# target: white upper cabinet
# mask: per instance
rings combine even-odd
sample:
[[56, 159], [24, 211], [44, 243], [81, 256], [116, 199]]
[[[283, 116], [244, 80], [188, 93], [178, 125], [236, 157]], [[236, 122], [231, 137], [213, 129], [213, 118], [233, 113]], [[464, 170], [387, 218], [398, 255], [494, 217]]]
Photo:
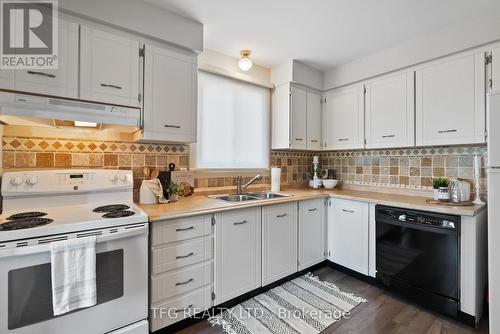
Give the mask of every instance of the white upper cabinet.
[[480, 143], [485, 143], [485, 58], [484, 53], [462, 55], [437, 62], [425, 64], [416, 71], [416, 145], [446, 145]]
[[299, 202], [299, 271], [321, 262], [325, 259], [325, 243], [326, 239], [325, 216], [325, 201], [322, 197], [321, 199], [313, 199]]
[[140, 58], [139, 53], [140, 45], [138, 40], [127, 36], [113, 33], [82, 25], [81, 28], [81, 33], [80, 76], [80, 99], [122, 105], [140, 107], [139, 96]]
[[266, 285], [285, 277], [297, 271], [297, 246], [298, 242], [297, 235], [297, 202], [266, 206], [262, 207], [262, 285]]
[[175, 142], [196, 142], [197, 134], [197, 57], [191, 54], [186, 54], [151, 45], [145, 45], [144, 106], [144, 131], [142, 135], [144, 140], [155, 140]]
[[283, 84], [275, 88], [273, 92], [272, 121], [272, 149], [285, 149], [316, 150], [321, 149], [321, 96], [316, 92], [301, 86], [287, 84]]
[[491, 77], [490, 90], [499, 91], [500, 91], [500, 47], [492, 50], [491, 75]]
[[59, 39], [58, 44], [58, 70], [26, 70], [22, 69], [15, 71], [15, 89], [19, 91], [63, 97], [72, 98], [78, 98], [78, 43], [79, 39], [78, 32], [78, 24], [59, 19], [58, 25], [59, 29], [58, 35]]
[[365, 106], [366, 122], [365, 126], [366, 136], [366, 148], [381, 148], [415, 146], [414, 115], [414, 72], [412, 71], [377, 79], [366, 84]]
[[323, 148], [329, 150], [352, 149], [364, 148], [364, 90], [363, 85], [353, 85], [347, 87], [333, 90], [324, 94], [325, 100], [323, 114]]
[[320, 150], [322, 148], [321, 143], [322, 124], [321, 119], [322, 112], [321, 95], [314, 92], [308, 91], [307, 96], [307, 145], [306, 145], [308, 149], [316, 150]]

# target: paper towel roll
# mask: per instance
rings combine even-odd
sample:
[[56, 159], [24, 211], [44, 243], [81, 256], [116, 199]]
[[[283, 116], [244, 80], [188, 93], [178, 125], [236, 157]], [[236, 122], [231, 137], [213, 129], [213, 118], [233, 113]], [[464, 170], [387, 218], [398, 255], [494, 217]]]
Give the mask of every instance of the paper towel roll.
[[281, 168], [271, 168], [271, 191], [274, 192], [278, 192], [280, 191], [281, 175]]

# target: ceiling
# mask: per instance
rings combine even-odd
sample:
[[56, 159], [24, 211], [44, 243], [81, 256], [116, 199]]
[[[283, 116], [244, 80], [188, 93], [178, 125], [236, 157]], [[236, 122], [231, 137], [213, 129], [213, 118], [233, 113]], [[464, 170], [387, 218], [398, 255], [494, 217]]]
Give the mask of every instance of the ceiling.
[[204, 24], [204, 47], [238, 58], [241, 49], [249, 49], [253, 51], [252, 57], [256, 63], [271, 68], [290, 58], [302, 61], [321, 70], [328, 69], [398, 44], [413, 37], [433, 31], [466, 18], [471, 18], [487, 13], [492, 8], [500, 6], [499, 0], [296, 0], [144, 0]]

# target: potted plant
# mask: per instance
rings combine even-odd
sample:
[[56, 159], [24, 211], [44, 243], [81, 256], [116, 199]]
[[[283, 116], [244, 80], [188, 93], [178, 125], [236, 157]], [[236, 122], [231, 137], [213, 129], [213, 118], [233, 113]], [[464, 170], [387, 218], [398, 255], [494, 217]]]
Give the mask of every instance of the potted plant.
[[167, 187], [167, 192], [169, 195], [169, 200], [172, 202], [174, 202], [178, 200], [179, 195], [182, 191], [182, 189], [178, 184], [174, 183], [170, 183]]
[[447, 178], [443, 177], [435, 177], [437, 178], [433, 178], [433, 196], [434, 200], [438, 200], [438, 193], [439, 189], [443, 187], [448, 188], [449, 184], [449, 180]]

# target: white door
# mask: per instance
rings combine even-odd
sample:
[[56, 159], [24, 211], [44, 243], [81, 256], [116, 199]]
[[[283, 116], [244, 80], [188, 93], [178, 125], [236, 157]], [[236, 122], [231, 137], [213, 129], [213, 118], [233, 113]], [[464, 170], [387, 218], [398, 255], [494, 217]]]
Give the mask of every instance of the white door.
[[425, 65], [416, 71], [416, 145], [447, 145], [481, 143], [485, 142], [485, 66], [484, 53], [456, 57], [435, 63]]
[[500, 167], [500, 103], [500, 91], [496, 91], [490, 93], [487, 100], [488, 106], [488, 143], [487, 147], [488, 151], [488, 165], [491, 167]]
[[215, 233], [215, 274], [214, 278], [215, 290], [215, 297], [214, 306], [255, 289], [261, 286], [261, 207], [222, 212], [216, 214]]
[[78, 45], [79, 41], [78, 30], [78, 24], [72, 23], [59, 19], [58, 26], [59, 26], [58, 57], [58, 70], [23, 70], [17, 70], [15, 74], [15, 89], [19, 91], [50, 95], [54, 96], [72, 98], [78, 98]]
[[197, 58], [191, 55], [187, 55], [150, 45], [146, 45], [144, 100], [144, 139], [159, 140], [177, 142], [196, 142], [197, 126]]
[[[488, 242], [489, 292], [489, 312], [496, 315], [500, 314], [500, 268], [498, 265], [498, 254], [500, 254], [500, 244], [498, 241], [500, 237], [500, 225], [496, 223], [500, 217], [500, 209], [498, 205], [488, 205], [488, 215], [489, 219], [488, 230]], [[488, 203], [499, 203], [500, 199], [500, 169], [488, 169]], [[490, 316], [490, 333], [500, 333], [500, 318], [497, 316]]]
[[291, 118], [291, 135], [290, 133], [291, 148], [298, 149], [306, 149], [307, 145], [307, 100], [307, 91], [301, 88], [295, 87], [291, 87], [291, 104], [290, 108]]
[[109, 32], [82, 25], [80, 45], [81, 49], [80, 58], [80, 98], [86, 100], [137, 107], [140, 106], [139, 101], [139, 76], [140, 70], [139, 41], [130, 37]]
[[325, 199], [313, 199], [299, 202], [299, 270], [303, 270], [311, 266], [321, 262], [325, 259], [325, 234], [326, 230], [325, 221]]
[[500, 91], [500, 48], [496, 48], [492, 50], [491, 76], [491, 85], [490, 89], [494, 91]]
[[362, 85], [355, 85], [344, 88], [338, 89], [328, 92], [324, 96], [325, 98], [323, 124], [323, 147], [328, 150], [347, 149], [356, 149], [364, 147], [364, 89]]
[[328, 248], [329, 260], [333, 262], [368, 276], [369, 250], [369, 230], [368, 203], [354, 201], [335, 199], [330, 199], [328, 215]]
[[314, 150], [321, 150], [322, 129], [321, 116], [322, 112], [321, 95], [313, 92], [307, 91], [307, 96], [307, 149]]
[[297, 237], [297, 202], [288, 203], [266, 206], [262, 208], [262, 253], [263, 257], [262, 264], [262, 284], [266, 285], [285, 277], [297, 271], [297, 246], [298, 242]]
[[366, 86], [365, 106], [366, 116], [366, 148], [373, 148], [403, 147], [415, 145], [414, 116], [414, 71], [401, 73], [395, 76], [386, 77], [369, 82]]

